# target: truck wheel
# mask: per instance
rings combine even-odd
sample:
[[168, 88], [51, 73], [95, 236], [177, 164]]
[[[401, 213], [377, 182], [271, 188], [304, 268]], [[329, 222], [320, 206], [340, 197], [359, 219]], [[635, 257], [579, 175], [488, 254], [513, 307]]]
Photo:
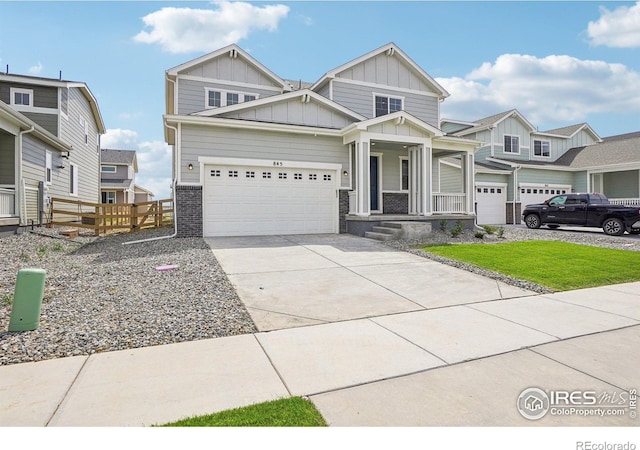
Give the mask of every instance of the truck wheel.
[[540, 227], [541, 223], [540, 219], [537, 214], [529, 214], [525, 216], [524, 221], [527, 227], [531, 229], [536, 229]]
[[602, 227], [605, 234], [613, 236], [619, 236], [624, 234], [625, 228], [624, 223], [620, 219], [616, 218], [608, 218], [603, 222]]

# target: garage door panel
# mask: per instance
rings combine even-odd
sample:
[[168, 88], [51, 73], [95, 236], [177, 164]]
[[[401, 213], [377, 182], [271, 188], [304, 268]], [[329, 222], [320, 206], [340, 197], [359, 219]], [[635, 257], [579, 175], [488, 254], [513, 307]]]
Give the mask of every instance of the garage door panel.
[[277, 234], [332, 233], [337, 232], [338, 203], [336, 193], [336, 171], [304, 169], [281, 169], [273, 170], [249, 166], [243, 167], [207, 166], [205, 172], [206, 177], [204, 185], [204, 236], [262, 235]]
[[500, 186], [494, 186], [476, 185], [477, 223], [480, 225], [490, 224], [494, 225], [506, 223], [506, 187]]

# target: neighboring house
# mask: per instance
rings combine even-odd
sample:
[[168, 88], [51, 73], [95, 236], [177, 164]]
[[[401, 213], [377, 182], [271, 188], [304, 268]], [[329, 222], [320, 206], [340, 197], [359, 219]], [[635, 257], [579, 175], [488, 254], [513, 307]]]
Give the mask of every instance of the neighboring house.
[[134, 191], [135, 197], [134, 201], [135, 203], [139, 203], [153, 201], [154, 194], [152, 192], [137, 185], [134, 185]]
[[49, 198], [56, 197], [93, 202], [100, 201], [100, 135], [105, 132], [105, 127], [95, 98], [85, 83], [36, 77], [0, 73], [0, 227], [14, 229], [18, 226], [44, 222]]
[[523, 206], [544, 201], [554, 195], [569, 192], [600, 192], [617, 202], [637, 202], [639, 197], [640, 137], [638, 133], [603, 139], [586, 123], [540, 132], [516, 110], [511, 110], [473, 122], [443, 120], [442, 129], [455, 136], [476, 139], [483, 142], [482, 147], [475, 153], [475, 176], [478, 224], [496, 224], [515, 223], [520, 223]]
[[[385, 220], [474, 221], [474, 152], [480, 143], [475, 139], [447, 135], [440, 128], [440, 103], [450, 94], [394, 44], [390, 43], [329, 71], [314, 83], [290, 82], [278, 76], [236, 45], [231, 45], [168, 70], [166, 74], [165, 140], [173, 147], [173, 170], [178, 236], [254, 235], [351, 232], [359, 235]], [[460, 165], [455, 191], [440, 192], [440, 167], [452, 158]]]
[[100, 168], [101, 176], [101, 203], [135, 203], [135, 175], [138, 171], [136, 152], [131, 150], [101, 149], [101, 164]]

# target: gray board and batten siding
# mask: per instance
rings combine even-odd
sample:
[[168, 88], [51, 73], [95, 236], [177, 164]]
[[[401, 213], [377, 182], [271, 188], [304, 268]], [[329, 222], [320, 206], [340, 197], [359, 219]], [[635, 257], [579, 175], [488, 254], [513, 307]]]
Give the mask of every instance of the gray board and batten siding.
[[4, 81], [6, 82], [0, 82], [0, 100], [8, 104], [12, 104], [10, 96], [11, 88], [24, 89], [33, 91], [33, 107], [56, 109], [58, 108], [58, 87], [44, 86]]

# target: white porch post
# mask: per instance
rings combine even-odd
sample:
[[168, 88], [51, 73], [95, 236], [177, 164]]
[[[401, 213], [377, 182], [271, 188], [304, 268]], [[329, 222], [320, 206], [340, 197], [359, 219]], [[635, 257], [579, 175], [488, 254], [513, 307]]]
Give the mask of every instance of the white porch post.
[[419, 166], [418, 159], [419, 157], [417, 147], [411, 147], [408, 152], [409, 158], [409, 214], [417, 215], [419, 212]]
[[421, 193], [420, 198], [420, 215], [427, 216], [432, 214], [432, 149], [424, 144], [420, 145], [420, 189]]
[[356, 215], [365, 216], [370, 216], [370, 158], [369, 141], [360, 140], [355, 142], [356, 150]]
[[474, 203], [474, 156], [470, 153], [466, 153], [461, 155], [463, 178], [463, 188], [465, 195], [465, 211], [467, 214], [471, 214], [475, 212]]

